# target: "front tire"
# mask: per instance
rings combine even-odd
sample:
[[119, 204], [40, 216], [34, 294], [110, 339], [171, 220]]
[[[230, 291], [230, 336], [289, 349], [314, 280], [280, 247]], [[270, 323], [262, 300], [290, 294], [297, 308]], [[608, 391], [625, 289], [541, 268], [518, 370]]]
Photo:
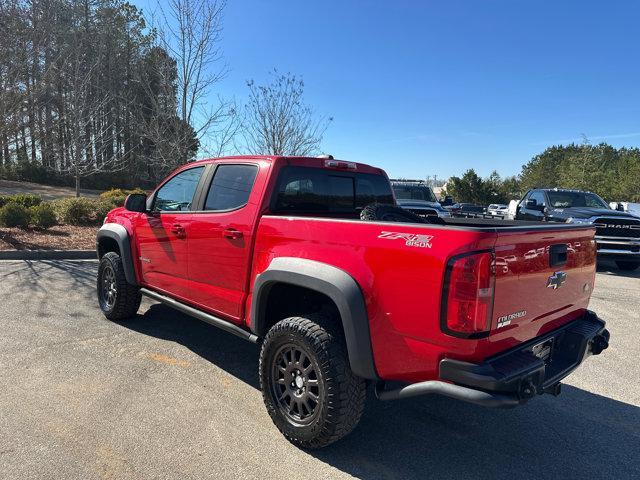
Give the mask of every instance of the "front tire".
[[617, 266], [620, 270], [627, 271], [634, 271], [640, 267], [640, 262], [634, 261], [628, 261], [620, 260], [622, 261], [617, 261], [615, 262]]
[[354, 375], [350, 368], [342, 335], [331, 319], [321, 315], [312, 315], [305, 317], [295, 317], [287, 318], [275, 324], [266, 335], [261, 349], [259, 367], [260, 382], [264, 403], [275, 425], [288, 440], [301, 448], [314, 449], [326, 446], [342, 438], [352, 431], [359, 421], [364, 409], [366, 394], [366, 385], [364, 380]]
[[141, 294], [139, 288], [127, 282], [125, 275], [121, 257], [116, 252], [108, 252], [101, 258], [98, 270], [97, 281], [97, 292], [100, 308], [107, 319], [114, 321], [120, 321], [134, 316], [138, 311], [141, 301]]

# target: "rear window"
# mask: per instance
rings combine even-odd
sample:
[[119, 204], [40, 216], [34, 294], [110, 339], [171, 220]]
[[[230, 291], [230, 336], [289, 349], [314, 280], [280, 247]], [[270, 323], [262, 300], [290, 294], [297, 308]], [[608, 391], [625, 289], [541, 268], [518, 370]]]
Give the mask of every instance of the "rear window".
[[595, 208], [604, 208], [608, 209], [609, 207], [602, 199], [593, 193], [585, 192], [561, 191], [547, 191], [552, 208], [590, 207]]
[[409, 186], [400, 184], [396, 184], [392, 186], [395, 193], [396, 198], [404, 200], [416, 200], [432, 202], [437, 202], [435, 196], [430, 188], [425, 186]]
[[367, 205], [373, 203], [394, 203], [390, 185], [387, 179], [381, 175], [358, 173], [349, 173], [305, 167], [284, 167], [281, 172], [277, 184], [273, 208], [277, 212], [315, 213], [319, 212], [350, 213], [358, 212]]

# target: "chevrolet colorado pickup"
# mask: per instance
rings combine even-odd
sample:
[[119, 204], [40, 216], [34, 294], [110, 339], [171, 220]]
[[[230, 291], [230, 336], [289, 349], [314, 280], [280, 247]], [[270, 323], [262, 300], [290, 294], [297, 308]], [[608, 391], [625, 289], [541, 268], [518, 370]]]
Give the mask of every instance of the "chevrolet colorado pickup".
[[596, 252], [593, 225], [546, 224], [496, 220], [419, 217], [397, 207], [387, 175], [377, 167], [325, 158], [246, 156], [198, 161], [177, 169], [151, 195], [129, 195], [123, 207], [110, 211], [97, 235], [98, 269], [97, 292], [100, 307], [107, 318], [116, 321], [136, 315], [142, 294], [261, 346], [258, 373], [265, 406], [277, 428], [293, 443], [304, 448], [319, 448], [339, 439], [355, 428], [363, 411], [367, 385], [381, 401], [433, 394], [491, 407], [514, 407], [544, 393], [560, 394], [560, 382], [588, 356], [600, 354], [608, 345], [609, 334], [603, 321], [587, 308], [595, 277]]
[[521, 220], [559, 222], [578, 224], [592, 224], [596, 229], [595, 237], [598, 257], [614, 260], [620, 270], [633, 271], [640, 267], [640, 218], [632, 214], [611, 209], [604, 200], [594, 193], [576, 190], [556, 189], [533, 189], [527, 192], [518, 206], [516, 211], [515, 220]]

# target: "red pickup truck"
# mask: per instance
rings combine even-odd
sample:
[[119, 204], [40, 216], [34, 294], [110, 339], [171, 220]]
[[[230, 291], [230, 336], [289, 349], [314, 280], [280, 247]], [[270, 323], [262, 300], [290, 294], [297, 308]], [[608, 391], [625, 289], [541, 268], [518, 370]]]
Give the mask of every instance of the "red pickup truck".
[[99, 263], [97, 290], [100, 306], [106, 317], [116, 321], [136, 315], [142, 294], [260, 345], [259, 376], [264, 402], [276, 426], [290, 441], [305, 448], [318, 448], [340, 439], [355, 427], [363, 411], [368, 384], [382, 401], [434, 393], [484, 406], [513, 407], [543, 393], [560, 394], [560, 382], [589, 355], [598, 355], [608, 346], [609, 334], [603, 321], [587, 309], [595, 278], [596, 249], [593, 225], [548, 224], [478, 219], [418, 217], [397, 207], [389, 181], [383, 170], [366, 165], [325, 158], [247, 156], [196, 161], [177, 169], [150, 196], [130, 195], [123, 207], [110, 211], [96, 237]]

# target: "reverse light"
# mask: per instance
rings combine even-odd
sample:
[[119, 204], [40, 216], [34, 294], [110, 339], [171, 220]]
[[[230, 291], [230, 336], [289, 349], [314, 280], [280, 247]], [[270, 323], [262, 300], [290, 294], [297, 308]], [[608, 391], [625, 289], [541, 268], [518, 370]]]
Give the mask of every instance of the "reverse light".
[[464, 338], [480, 338], [488, 335], [490, 329], [493, 310], [495, 279], [494, 256], [491, 252], [478, 252], [455, 257], [448, 262], [446, 271], [441, 312], [441, 327], [444, 332], [453, 336]]

